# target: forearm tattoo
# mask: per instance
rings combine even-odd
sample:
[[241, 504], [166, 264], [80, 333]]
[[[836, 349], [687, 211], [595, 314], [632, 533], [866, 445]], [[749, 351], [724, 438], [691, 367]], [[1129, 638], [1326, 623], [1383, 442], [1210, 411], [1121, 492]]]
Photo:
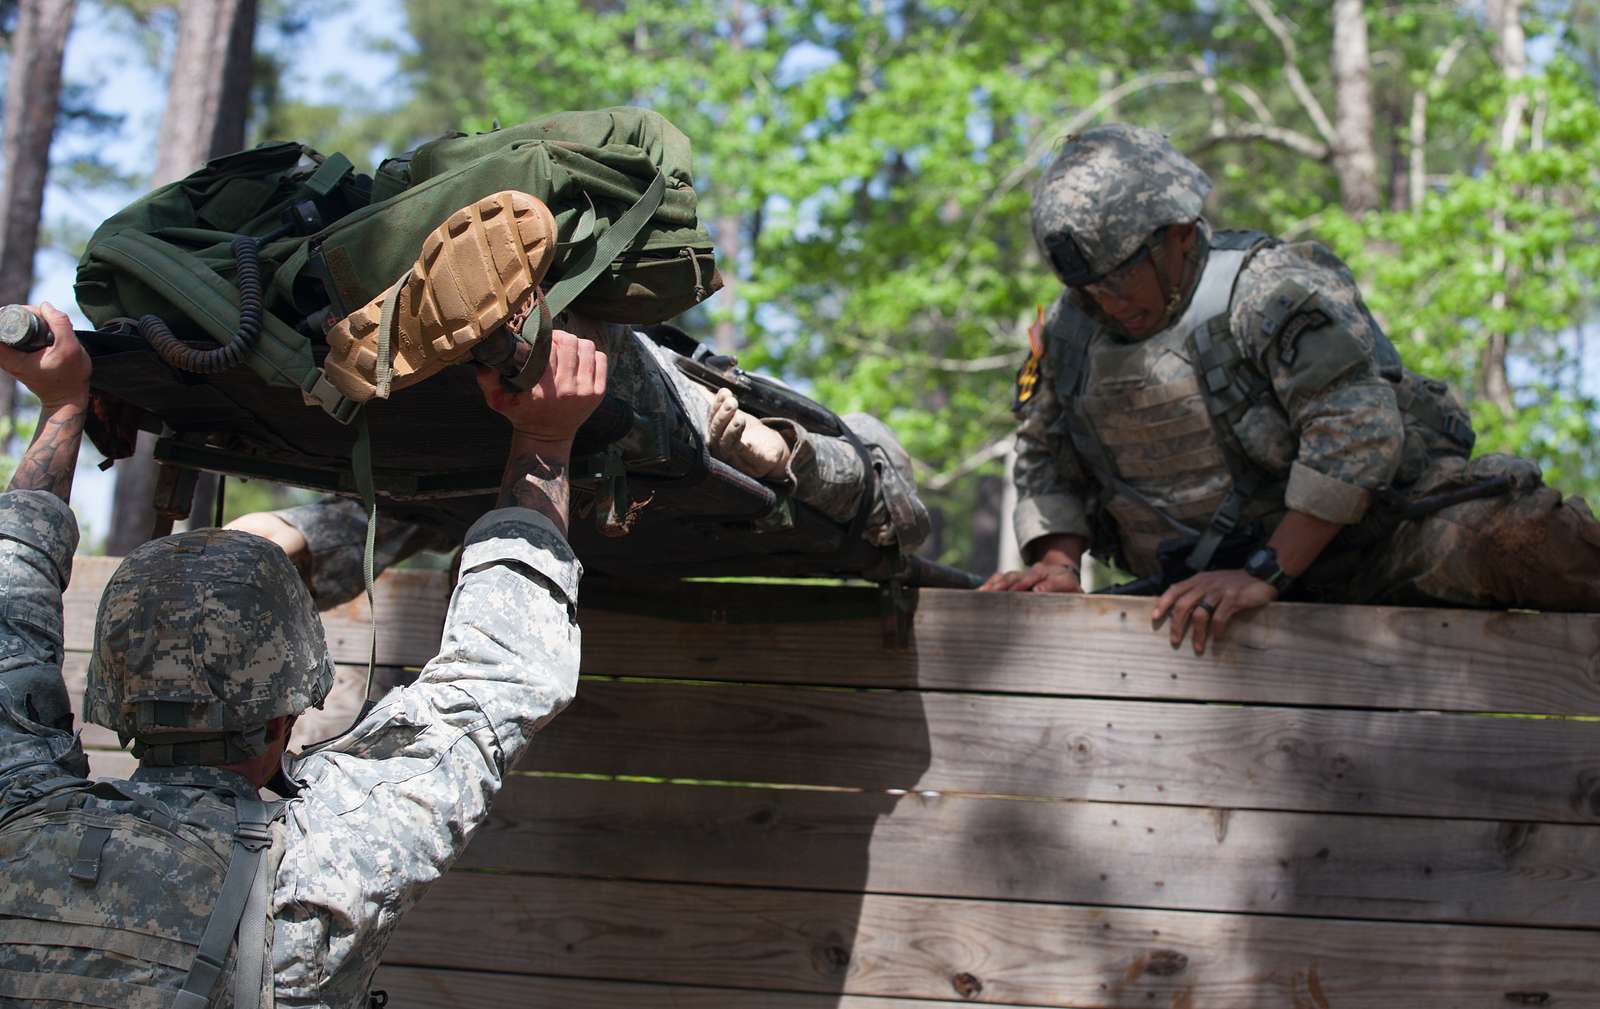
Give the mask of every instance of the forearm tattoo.
[[43, 490], [54, 494], [65, 502], [69, 500], [85, 419], [85, 410], [67, 405], [42, 416], [33, 440], [14, 472], [9, 490]]
[[530, 508], [543, 514], [554, 522], [564, 536], [567, 531], [570, 491], [567, 475], [567, 465], [563, 462], [553, 462], [536, 453], [519, 453], [512, 455], [508, 462], [497, 505], [501, 507], [517, 506]]

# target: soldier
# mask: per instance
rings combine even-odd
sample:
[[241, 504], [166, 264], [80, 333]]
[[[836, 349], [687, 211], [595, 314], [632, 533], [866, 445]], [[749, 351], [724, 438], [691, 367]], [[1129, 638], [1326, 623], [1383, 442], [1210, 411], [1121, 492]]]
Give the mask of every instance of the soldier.
[[[731, 390], [714, 390], [691, 379], [679, 365], [684, 356], [629, 326], [596, 322], [569, 310], [561, 321], [570, 331], [592, 340], [609, 358], [609, 388], [640, 412], [670, 413], [690, 425], [714, 457], [757, 479], [772, 483], [842, 525], [853, 521], [869, 484], [874, 493], [862, 534], [869, 542], [911, 553], [929, 534], [928, 512], [917, 496], [910, 457], [886, 425], [868, 414], [852, 413], [840, 418], [866, 449], [872, 467], [871, 482], [862, 456], [846, 439], [812, 433], [792, 420], [756, 417], [742, 410]], [[306, 505], [242, 516], [228, 525], [273, 539], [290, 555], [306, 577], [318, 606], [325, 609], [357, 597], [364, 589], [363, 562], [367, 521], [361, 504], [348, 498], [326, 497]], [[375, 573], [421, 550], [449, 550], [453, 545], [435, 529], [380, 515], [375, 543]]]
[[[607, 363], [591, 342], [558, 330], [545, 377], [528, 393], [510, 393], [493, 374], [479, 373], [486, 401], [512, 423], [514, 433], [499, 505], [469, 530], [440, 652], [413, 685], [394, 691], [342, 736], [298, 757], [283, 757], [295, 716], [323, 700], [333, 668], [311, 600], [284, 552], [257, 536], [207, 529], [144, 544], [117, 569], [102, 599], [86, 690], [85, 717], [131, 738], [141, 766], [130, 781], [89, 782], [62, 678], [62, 591], [69, 578], [78, 529], [67, 503], [86, 410], [90, 364], [64, 314], [40, 307], [56, 342], [38, 355], [0, 347], [0, 365], [35, 392], [44, 406], [39, 427], [0, 508], [0, 855], [8, 880], [0, 892], [0, 1003], [7, 1005], [204, 1005], [355, 1006], [365, 1004], [370, 980], [397, 919], [459, 855], [534, 732], [571, 699], [577, 680], [579, 638], [573, 617], [580, 569], [567, 544], [567, 456], [574, 433], [602, 398]], [[264, 803], [257, 790], [270, 780], [287, 801]]]
[[[1474, 438], [1467, 416], [1444, 385], [1408, 372], [1364, 305], [1349, 269], [1316, 243], [1284, 244], [1256, 232], [1213, 232], [1201, 214], [1211, 181], [1157, 132], [1111, 124], [1068, 139], [1034, 191], [1032, 221], [1035, 240], [1067, 289], [1051, 309], [1017, 384], [1016, 534], [1030, 568], [995, 574], [982, 588], [992, 591], [1080, 592], [1079, 563], [1086, 548], [1143, 577], [1159, 570], [1159, 544], [1181, 535], [1191, 576], [1166, 589], [1153, 612], [1177, 648], [1191, 625], [1197, 654], [1237, 616], [1293, 591], [1295, 597], [1331, 601], [1600, 610], [1600, 526], [1584, 502], [1543, 485], [1536, 464], [1499, 454], [1470, 459]], [[1207, 571], [1242, 541], [1249, 546], [1240, 562]]]

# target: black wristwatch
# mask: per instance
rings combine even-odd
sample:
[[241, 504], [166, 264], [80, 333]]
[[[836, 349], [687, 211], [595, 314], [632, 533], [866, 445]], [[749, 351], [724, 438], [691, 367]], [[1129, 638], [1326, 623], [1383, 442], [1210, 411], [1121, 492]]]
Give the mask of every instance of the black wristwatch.
[[1270, 546], [1263, 546], [1252, 553], [1246, 561], [1243, 569], [1247, 574], [1264, 581], [1276, 589], [1280, 599], [1286, 596], [1295, 580], [1280, 567], [1276, 550]]

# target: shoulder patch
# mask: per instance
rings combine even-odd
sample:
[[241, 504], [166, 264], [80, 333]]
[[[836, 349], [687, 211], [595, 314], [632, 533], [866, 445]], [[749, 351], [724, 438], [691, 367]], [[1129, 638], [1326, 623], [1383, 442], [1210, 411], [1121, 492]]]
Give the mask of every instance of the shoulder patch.
[[1262, 333], [1269, 342], [1277, 342], [1280, 361], [1286, 365], [1292, 365], [1298, 354], [1298, 341], [1301, 333], [1328, 325], [1332, 318], [1322, 309], [1317, 289], [1291, 280], [1279, 284], [1261, 308], [1263, 318]]
[[1033, 397], [1039, 380], [1040, 366], [1044, 351], [1043, 331], [1044, 327], [1044, 309], [1040, 305], [1036, 311], [1035, 322], [1028, 328], [1029, 348], [1029, 355], [1017, 373], [1013, 410], [1019, 409]]

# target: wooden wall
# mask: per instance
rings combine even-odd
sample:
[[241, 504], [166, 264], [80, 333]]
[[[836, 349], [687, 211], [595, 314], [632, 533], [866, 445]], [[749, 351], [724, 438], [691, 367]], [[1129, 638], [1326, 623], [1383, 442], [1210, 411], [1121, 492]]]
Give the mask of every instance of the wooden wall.
[[[461, 862], [401, 924], [377, 980], [396, 1006], [926, 1009], [960, 1004], [1181, 1009], [1431, 1009], [1600, 1006], [1600, 616], [1277, 605], [1248, 619], [1213, 656], [1176, 652], [1150, 630], [1148, 600], [1016, 597], [924, 590], [902, 648], [875, 589], [698, 584], [667, 593], [586, 586], [583, 679], [578, 700], [546, 730]], [[447, 592], [439, 574], [392, 572], [379, 584], [385, 683], [432, 656]], [[80, 674], [106, 561], [80, 561], [69, 601], [69, 673]], [[365, 603], [328, 614], [329, 643], [342, 663], [366, 662]], [[358, 670], [344, 666], [339, 711], [306, 734], [347, 720]], [[122, 773], [127, 757], [102, 751], [92, 759], [102, 773]], [[98, 731], [85, 731], [87, 746], [115, 745]]]

